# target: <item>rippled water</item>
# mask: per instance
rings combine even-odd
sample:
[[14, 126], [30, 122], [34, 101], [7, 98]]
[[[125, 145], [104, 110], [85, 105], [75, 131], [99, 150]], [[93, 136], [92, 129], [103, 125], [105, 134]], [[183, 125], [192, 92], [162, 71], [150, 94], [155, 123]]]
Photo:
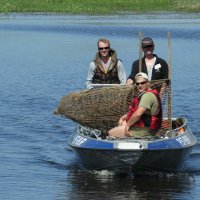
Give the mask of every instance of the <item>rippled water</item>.
[[74, 131], [75, 123], [66, 119], [54, 116], [53, 112], [62, 96], [71, 92], [83, 89], [87, 73], [89, 63], [94, 57], [96, 50], [96, 42], [100, 36], [110, 38], [112, 47], [116, 49], [125, 66], [128, 75], [130, 73], [132, 61], [138, 58], [138, 34], [141, 30], [143, 35], [153, 37], [156, 45], [155, 53], [167, 60], [168, 56], [167, 41], [167, 32], [171, 31], [171, 51], [173, 106], [173, 116], [187, 116], [189, 126], [200, 140], [199, 121], [200, 99], [199, 78], [200, 74], [199, 63], [200, 15], [175, 15], [144, 16], [136, 15], [106, 17], [72, 16], [11, 15], [5, 16], [0, 16], [0, 61], [1, 65], [0, 92], [0, 128], [1, 132], [0, 143], [0, 197], [5, 200], [46, 199], [113, 199], [197, 199], [200, 194], [199, 183], [200, 185], [200, 148], [199, 141], [187, 162], [187, 167], [184, 173], [178, 174], [170, 174], [159, 173], [143, 174], [136, 176], [117, 176], [111, 172], [106, 171], [96, 172], [90, 172], [82, 171], [73, 153], [67, 144], [67, 139]]

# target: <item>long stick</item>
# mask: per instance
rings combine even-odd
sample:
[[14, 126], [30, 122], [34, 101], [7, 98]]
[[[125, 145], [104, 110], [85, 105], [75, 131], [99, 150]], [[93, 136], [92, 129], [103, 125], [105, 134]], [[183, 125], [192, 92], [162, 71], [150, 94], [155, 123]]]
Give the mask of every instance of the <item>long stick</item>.
[[172, 130], [172, 97], [171, 82], [171, 46], [170, 41], [171, 35], [169, 31], [168, 33], [168, 68], [169, 68], [168, 72], [169, 70], [168, 74], [169, 84], [168, 88], [169, 86], [168, 93], [168, 116], [169, 126], [169, 130]]
[[143, 71], [142, 70], [142, 32], [139, 32], [139, 72]]

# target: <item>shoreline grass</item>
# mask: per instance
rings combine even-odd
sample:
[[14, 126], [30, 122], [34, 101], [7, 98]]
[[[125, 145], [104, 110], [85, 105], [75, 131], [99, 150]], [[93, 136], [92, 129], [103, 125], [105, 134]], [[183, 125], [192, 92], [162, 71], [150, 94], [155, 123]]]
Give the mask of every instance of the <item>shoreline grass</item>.
[[189, 0], [191, 1], [185, 0], [0, 0], [0, 13], [9, 13], [16, 12], [14, 13], [41, 12], [63, 13], [66, 14], [101, 15], [112, 15], [122, 13], [132, 13], [161, 12], [200, 12], [200, 0]]

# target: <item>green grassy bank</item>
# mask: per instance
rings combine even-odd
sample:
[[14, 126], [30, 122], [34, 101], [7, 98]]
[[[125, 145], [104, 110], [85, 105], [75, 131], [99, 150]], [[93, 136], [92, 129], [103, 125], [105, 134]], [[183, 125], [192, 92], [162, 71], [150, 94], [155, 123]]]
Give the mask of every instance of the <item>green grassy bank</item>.
[[0, 13], [19, 12], [50, 12], [70, 14], [88, 14], [92, 15], [105, 14], [117, 14], [125, 12], [134, 13], [157, 12], [162, 12], [166, 11], [173, 12], [200, 12], [200, 0], [0, 0]]

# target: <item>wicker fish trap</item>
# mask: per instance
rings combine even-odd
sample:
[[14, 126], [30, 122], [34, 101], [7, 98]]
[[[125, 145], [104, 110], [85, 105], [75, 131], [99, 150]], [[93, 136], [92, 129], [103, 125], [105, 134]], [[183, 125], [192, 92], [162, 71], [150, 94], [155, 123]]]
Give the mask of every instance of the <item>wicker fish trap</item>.
[[[114, 86], [112, 87], [106, 87], [98, 88], [90, 90], [86, 90], [78, 92], [74, 92], [62, 97], [60, 101], [58, 106], [54, 112], [54, 114], [60, 115], [70, 119], [82, 125], [92, 128], [103, 130], [108, 130], [113, 127], [117, 125], [119, 119], [123, 114], [127, 113], [130, 102], [137, 94], [137, 88], [134, 86]], [[151, 83], [152, 87], [150, 88], [157, 88], [159, 89], [163, 81], [155, 81]]]
[[119, 117], [123, 114], [128, 110], [128, 105], [134, 95], [134, 86], [116, 86], [112, 87], [98, 88], [95, 89], [82, 91], [78, 92], [74, 92], [66, 96], [62, 97], [60, 102], [54, 114], [59, 114], [71, 119], [85, 126], [93, 128], [109, 129], [109, 127], [114, 127], [118, 121]]

